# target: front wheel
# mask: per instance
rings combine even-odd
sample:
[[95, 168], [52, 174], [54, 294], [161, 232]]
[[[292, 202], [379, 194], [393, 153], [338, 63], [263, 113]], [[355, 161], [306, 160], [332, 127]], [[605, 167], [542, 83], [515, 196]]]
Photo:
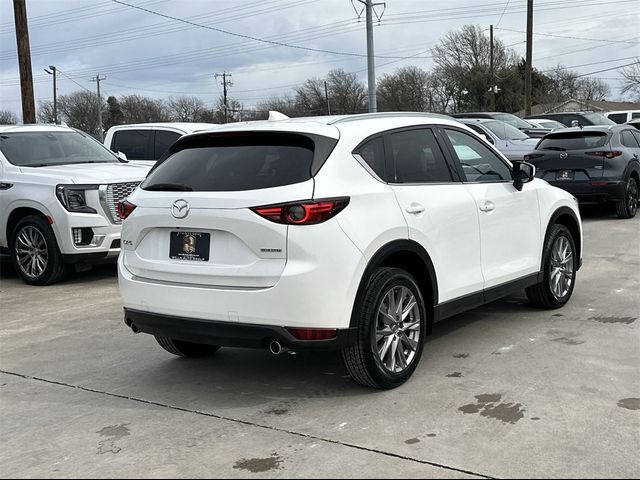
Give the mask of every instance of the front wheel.
[[10, 247], [12, 263], [17, 274], [27, 283], [33, 285], [48, 285], [58, 281], [62, 278], [67, 269], [60, 252], [52, 229], [45, 219], [39, 216], [31, 215], [19, 220], [11, 235]]
[[627, 183], [627, 187], [624, 199], [616, 203], [616, 212], [620, 218], [631, 218], [635, 217], [637, 211], [639, 199], [639, 187], [635, 177], [630, 177]]
[[550, 227], [543, 252], [543, 278], [541, 282], [526, 289], [526, 293], [532, 305], [542, 308], [555, 309], [562, 307], [569, 301], [575, 286], [575, 281], [578, 262], [577, 253], [574, 240], [570, 232], [564, 225], [555, 224]]
[[362, 385], [382, 389], [389, 389], [397, 387], [404, 383], [414, 372], [422, 354], [426, 329], [427, 316], [423, 297], [415, 280], [408, 272], [395, 268], [378, 268], [369, 281], [361, 303], [357, 306], [358, 326], [355, 344], [342, 350], [342, 357], [346, 368], [353, 379]]

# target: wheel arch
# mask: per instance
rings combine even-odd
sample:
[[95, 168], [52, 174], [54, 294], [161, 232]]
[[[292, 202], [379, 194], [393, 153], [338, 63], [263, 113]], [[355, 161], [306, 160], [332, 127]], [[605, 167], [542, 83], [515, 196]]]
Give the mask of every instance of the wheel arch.
[[10, 243], [14, 228], [21, 219], [31, 215], [38, 216], [46, 220], [50, 224], [52, 223], [50, 219], [53, 218], [36, 208], [23, 206], [16, 208], [12, 210], [7, 219], [6, 228], [6, 232], [7, 242], [8, 246]]
[[565, 226], [573, 236], [577, 251], [578, 263], [578, 271], [582, 265], [582, 249], [583, 247], [580, 223], [576, 214], [571, 208], [564, 206], [559, 208], [552, 214], [545, 231], [545, 242], [551, 226], [555, 224], [559, 224]]
[[357, 327], [357, 314], [356, 310], [364, 295], [370, 279], [376, 269], [382, 267], [394, 267], [403, 269], [414, 277], [419, 286], [429, 314], [429, 321], [427, 325], [427, 335], [431, 334], [435, 311], [435, 307], [438, 303], [438, 289], [436, 272], [431, 258], [425, 249], [417, 242], [410, 240], [396, 240], [382, 246], [370, 259], [361, 278], [352, 308], [350, 327]]

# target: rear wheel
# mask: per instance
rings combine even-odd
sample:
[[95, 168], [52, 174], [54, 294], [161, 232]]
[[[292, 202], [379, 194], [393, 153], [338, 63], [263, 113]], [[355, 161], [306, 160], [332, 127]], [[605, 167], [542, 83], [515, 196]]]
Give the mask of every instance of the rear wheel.
[[12, 232], [10, 246], [12, 264], [18, 275], [28, 284], [41, 286], [51, 284], [60, 280], [65, 273], [66, 267], [56, 241], [52, 228], [43, 217], [32, 215], [20, 219]]
[[404, 383], [414, 372], [422, 354], [427, 321], [425, 305], [419, 287], [411, 275], [403, 270], [395, 268], [380, 268], [375, 271], [369, 282], [361, 303], [357, 307], [358, 327], [355, 345], [343, 349], [342, 354], [344, 363], [350, 375], [356, 382], [369, 387], [384, 389], [394, 388]]
[[616, 212], [620, 218], [632, 218], [636, 215], [639, 199], [639, 188], [637, 180], [634, 177], [630, 177], [627, 183], [627, 188], [624, 199], [616, 203]]
[[213, 355], [220, 347], [218, 346], [194, 343], [173, 339], [169, 337], [160, 336], [156, 335], [155, 338], [159, 345], [168, 352], [178, 356], [192, 358], [198, 358], [207, 357]]
[[574, 240], [570, 232], [564, 225], [555, 224], [550, 227], [543, 252], [543, 278], [541, 282], [526, 289], [527, 297], [534, 306], [550, 309], [560, 308], [568, 302], [575, 286], [575, 279], [578, 262], [577, 253]]

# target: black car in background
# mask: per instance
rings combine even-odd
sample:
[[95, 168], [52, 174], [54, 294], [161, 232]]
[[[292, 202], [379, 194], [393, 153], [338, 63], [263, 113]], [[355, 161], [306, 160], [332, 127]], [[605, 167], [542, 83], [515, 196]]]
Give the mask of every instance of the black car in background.
[[[616, 123], [606, 117], [602, 114], [597, 112], [558, 112], [554, 113], [538, 114], [534, 116], [525, 117], [525, 121], [528, 118], [542, 118], [555, 120], [569, 127], [578, 126], [589, 126], [598, 125], [603, 126], [612, 125], [616, 125]], [[577, 125], [572, 124], [576, 121]]]
[[502, 112], [468, 112], [466, 113], [459, 113], [449, 115], [455, 118], [471, 118], [492, 119], [504, 122], [520, 130], [524, 133], [533, 138], [540, 138], [551, 131], [551, 129], [541, 129], [536, 127], [515, 115]]
[[582, 203], [595, 203], [614, 202], [618, 215], [622, 218], [630, 218], [635, 216], [638, 206], [638, 196], [640, 181], [640, 132], [629, 125], [615, 125], [598, 127], [570, 128], [548, 134], [539, 141], [535, 151], [525, 156], [524, 160], [533, 164], [536, 168], [536, 176], [571, 193]]

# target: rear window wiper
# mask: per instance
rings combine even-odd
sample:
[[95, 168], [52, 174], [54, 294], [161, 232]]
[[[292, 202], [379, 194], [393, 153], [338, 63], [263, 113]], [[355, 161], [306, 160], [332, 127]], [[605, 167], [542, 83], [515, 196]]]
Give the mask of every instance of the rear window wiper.
[[144, 190], [151, 191], [193, 191], [193, 188], [185, 184], [169, 183], [160, 183], [147, 186], [143, 187]]

